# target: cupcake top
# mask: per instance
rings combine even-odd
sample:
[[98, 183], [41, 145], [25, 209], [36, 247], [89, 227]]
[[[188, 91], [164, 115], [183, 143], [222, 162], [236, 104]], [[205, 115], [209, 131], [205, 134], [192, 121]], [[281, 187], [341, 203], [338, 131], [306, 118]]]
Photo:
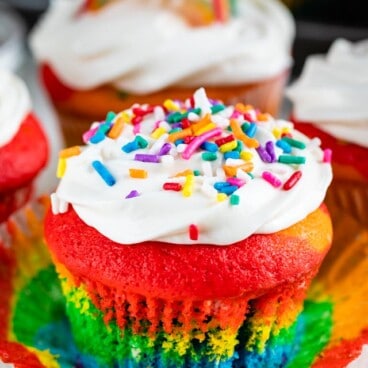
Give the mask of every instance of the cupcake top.
[[0, 148], [11, 141], [18, 131], [22, 122], [31, 109], [31, 103], [29, 94], [27, 88], [22, 80], [15, 75], [5, 70], [0, 70]]
[[246, 238], [255, 233], [272, 233], [288, 227], [303, 219], [321, 205], [332, 176], [329, 161], [330, 151], [321, 151], [318, 139], [311, 140], [295, 130], [290, 122], [275, 119], [267, 114], [262, 114], [248, 105], [225, 106], [218, 101], [209, 100], [203, 89], [198, 89], [193, 97], [184, 102], [168, 100], [160, 106], [137, 105], [116, 115], [110, 112], [104, 121], [93, 124], [91, 129], [83, 135], [87, 146], [67, 149], [61, 152], [58, 173], [62, 178], [56, 193], [52, 195], [53, 213], [66, 212], [70, 202], [78, 215], [86, 224], [95, 228], [106, 237], [120, 244], [134, 244], [150, 240], [182, 244], [200, 243], [222, 245], [231, 244]]
[[368, 40], [354, 43], [341, 39], [334, 42], [326, 56], [316, 55], [308, 58], [301, 76], [287, 91], [287, 95], [294, 103], [293, 114], [297, 121], [309, 122], [336, 138], [363, 146], [368, 148], [368, 106], [367, 102], [368, 96]]
[[50, 65], [62, 82], [75, 89], [90, 89], [108, 83], [114, 84], [117, 88], [131, 93], [142, 94], [154, 92], [169, 86], [232, 85], [272, 77], [288, 68], [291, 63], [290, 51], [294, 33], [294, 26], [291, 15], [283, 5], [275, 0], [238, 0], [237, 15], [225, 23], [214, 22], [203, 26], [194, 27], [187, 22], [184, 16], [158, 1], [130, 0], [120, 0], [114, 1], [94, 12], [83, 11], [84, 0], [57, 0], [52, 3], [48, 12], [31, 36], [31, 46], [37, 59]]

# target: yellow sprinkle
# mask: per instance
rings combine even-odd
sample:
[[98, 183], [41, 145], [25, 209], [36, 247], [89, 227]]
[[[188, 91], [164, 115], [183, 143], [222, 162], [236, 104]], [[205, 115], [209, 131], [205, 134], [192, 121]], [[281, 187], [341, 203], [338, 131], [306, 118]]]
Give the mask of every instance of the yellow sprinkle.
[[169, 99], [165, 100], [163, 104], [165, 108], [171, 111], [179, 111], [180, 109], [180, 108], [173, 100]]
[[182, 192], [184, 197], [188, 197], [192, 195], [193, 191], [194, 179], [194, 175], [192, 174], [190, 174], [186, 176], [185, 183], [184, 183]]
[[130, 177], [135, 178], [143, 179], [147, 178], [148, 174], [146, 170], [140, 169], [129, 169], [129, 171]]
[[157, 139], [161, 137], [162, 135], [166, 133], [166, 130], [164, 128], [160, 127], [158, 127], [158, 128], [154, 130], [151, 134], [151, 136], [152, 138]]
[[56, 177], [58, 178], [62, 178], [64, 176], [66, 168], [66, 159], [64, 158], [59, 158], [57, 168]]
[[200, 130], [204, 127], [211, 123], [211, 116], [208, 112], [204, 117], [194, 124], [192, 124], [190, 128], [195, 135], [199, 135], [198, 132]]
[[221, 202], [227, 199], [227, 195], [224, 193], [218, 193], [217, 196], [217, 201], [220, 202]]
[[280, 129], [278, 128], [274, 128], [272, 131], [273, 134], [276, 139], [280, 139], [281, 138], [281, 134], [282, 134]]
[[127, 123], [131, 123], [131, 119], [132, 117], [128, 112], [124, 111], [120, 113], [119, 114], [117, 118], [117, 119], [121, 119], [120, 118], [124, 121], [123, 122]]
[[240, 154], [240, 158], [245, 161], [249, 161], [252, 160], [253, 156], [253, 153], [252, 153], [248, 151], [241, 151]]
[[198, 129], [195, 133], [196, 136], [198, 136], [217, 127], [217, 125], [213, 123], [210, 123], [206, 125], [200, 129]]
[[234, 140], [220, 146], [219, 148], [220, 152], [224, 153], [230, 151], [231, 151], [237, 148], [237, 142], [238, 141]]
[[282, 130], [282, 134], [287, 134], [291, 132], [291, 129], [288, 127], [283, 127]]
[[126, 122], [123, 116], [123, 114], [124, 113], [120, 114], [119, 115], [115, 121], [113, 126], [109, 132], [108, 135], [109, 138], [114, 139], [118, 138], [122, 132], [125, 124]]

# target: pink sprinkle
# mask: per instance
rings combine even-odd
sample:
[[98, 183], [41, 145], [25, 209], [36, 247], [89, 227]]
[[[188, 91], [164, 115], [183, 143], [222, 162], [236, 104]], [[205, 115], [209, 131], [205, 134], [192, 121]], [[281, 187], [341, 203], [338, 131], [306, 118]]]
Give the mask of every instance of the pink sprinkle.
[[209, 131], [202, 134], [202, 135], [198, 136], [189, 143], [186, 148], [182, 154], [182, 158], [185, 159], [190, 159], [193, 154], [194, 154], [195, 150], [199, 147], [207, 140], [214, 137], [222, 134], [222, 129], [220, 128], [216, 128]]
[[243, 115], [239, 112], [240, 111], [234, 110], [230, 118], [233, 119], [235, 119]]
[[332, 150], [330, 149], [325, 149], [323, 152], [323, 162], [326, 163], [331, 163], [332, 157]]
[[238, 187], [243, 187], [241, 186], [245, 185], [245, 181], [239, 178], [231, 177], [226, 180], [229, 184], [234, 185]]
[[154, 123], [154, 127], [153, 131], [160, 127], [160, 124], [162, 120], [159, 120]]
[[87, 144], [92, 137], [93, 137], [97, 130], [98, 130], [99, 126], [98, 127], [91, 129], [84, 133], [82, 137], [83, 141], [83, 142]]
[[140, 133], [140, 131], [141, 125], [139, 124], [135, 124], [137, 125], [133, 125], [133, 133], [136, 135]]
[[277, 188], [281, 186], [282, 184], [281, 180], [280, 180], [275, 176], [271, 173], [267, 171], [264, 171], [262, 174], [262, 178], [269, 183], [274, 187]]

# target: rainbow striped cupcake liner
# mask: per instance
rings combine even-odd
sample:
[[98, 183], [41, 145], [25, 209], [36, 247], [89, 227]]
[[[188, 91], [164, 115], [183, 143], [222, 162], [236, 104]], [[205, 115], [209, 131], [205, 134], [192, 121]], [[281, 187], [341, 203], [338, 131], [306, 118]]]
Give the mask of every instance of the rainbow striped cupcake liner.
[[368, 318], [366, 314], [368, 265], [368, 232], [351, 218], [335, 219], [336, 240], [309, 292], [303, 311], [299, 314], [305, 288], [292, 285], [251, 301], [247, 300], [185, 303], [150, 300], [138, 295], [118, 293], [88, 280], [75, 280], [62, 266], [57, 265], [60, 281], [43, 240], [42, 220], [48, 203], [42, 199], [19, 212], [0, 228], [0, 362], [11, 363], [17, 368], [76, 368], [185, 367], [296, 367], [344, 367], [361, 353], [363, 344], [368, 344]]

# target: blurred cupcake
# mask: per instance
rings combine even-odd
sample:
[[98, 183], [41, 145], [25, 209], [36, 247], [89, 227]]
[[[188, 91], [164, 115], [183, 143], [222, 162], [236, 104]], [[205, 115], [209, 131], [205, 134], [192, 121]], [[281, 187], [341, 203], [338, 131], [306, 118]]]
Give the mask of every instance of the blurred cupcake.
[[48, 157], [48, 148], [46, 138], [37, 119], [33, 114], [31, 110], [31, 103], [28, 91], [24, 83], [19, 78], [7, 71], [0, 70], [0, 185], [0, 222], [2, 222], [13, 212], [24, 204], [31, 196], [34, 179], [45, 165]]
[[51, 198], [52, 208], [45, 219], [45, 237], [61, 280], [74, 338], [82, 353], [96, 358], [102, 367], [188, 367], [279, 367], [293, 360], [300, 348], [306, 325], [299, 318], [307, 290], [331, 244], [332, 230], [329, 214], [322, 204], [332, 174], [330, 164], [322, 161], [322, 150], [309, 139], [294, 129], [291, 123], [273, 118], [241, 103], [231, 107], [208, 98], [201, 88], [190, 98], [181, 102], [171, 100], [167, 107], [137, 104], [117, 115], [109, 113], [105, 121], [95, 124], [84, 136], [87, 146], [64, 149], [60, 155], [60, 185]]
[[327, 203], [330, 209], [334, 209], [348, 211], [363, 223], [368, 224], [368, 106], [367, 102], [368, 92], [368, 41], [362, 41], [356, 44], [340, 39], [333, 44], [326, 56], [319, 55], [310, 57], [307, 61], [301, 77], [287, 90], [287, 96], [294, 102], [293, 115], [293, 121], [297, 123], [298, 129], [310, 136], [316, 136], [320, 137], [324, 146], [333, 150], [333, 161], [334, 179], [327, 195]]
[[209, 2], [194, 1], [182, 2], [175, 6], [169, 1], [148, 1], [124, 0], [108, 1], [97, 9], [86, 6], [83, 0], [74, 1], [58, 0], [53, 2], [48, 12], [31, 36], [31, 48], [40, 65], [42, 79], [60, 114], [63, 128], [68, 144], [80, 143], [80, 136], [88, 127], [91, 120], [102, 120], [106, 111], [120, 111], [136, 103], [159, 104], [167, 98], [184, 99], [200, 86], [205, 86], [210, 95], [227, 103], [245, 101], [273, 114], [277, 112], [282, 95], [282, 91], [291, 65], [291, 45], [294, 34], [294, 25], [290, 14], [282, 4], [275, 0], [238, 0], [235, 15], [226, 21], [223, 13], [217, 14], [219, 21], [209, 19], [213, 12]]

